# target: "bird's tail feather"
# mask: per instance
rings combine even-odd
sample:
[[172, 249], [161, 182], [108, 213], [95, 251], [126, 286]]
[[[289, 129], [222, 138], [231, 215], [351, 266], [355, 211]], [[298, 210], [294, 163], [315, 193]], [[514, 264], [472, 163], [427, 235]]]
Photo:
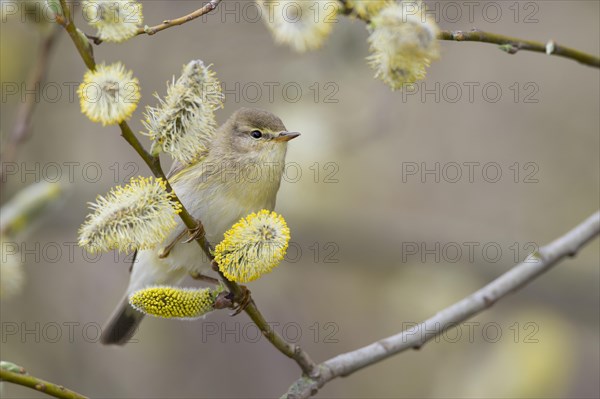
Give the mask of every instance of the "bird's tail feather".
[[105, 345], [123, 345], [129, 342], [137, 330], [139, 325], [144, 317], [144, 314], [136, 310], [129, 304], [127, 294], [122, 300], [119, 305], [110, 317], [102, 330], [100, 338], [100, 342]]

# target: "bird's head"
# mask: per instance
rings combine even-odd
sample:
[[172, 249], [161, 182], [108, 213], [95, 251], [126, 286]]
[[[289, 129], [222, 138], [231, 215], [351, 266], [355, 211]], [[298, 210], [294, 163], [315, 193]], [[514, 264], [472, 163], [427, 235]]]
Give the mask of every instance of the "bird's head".
[[216, 138], [221, 153], [229, 158], [239, 159], [240, 161], [247, 160], [251, 162], [283, 162], [287, 147], [287, 142], [299, 136], [298, 132], [288, 132], [282, 121], [277, 116], [270, 112], [253, 108], [241, 108], [232, 115], [224, 125], [220, 128]]

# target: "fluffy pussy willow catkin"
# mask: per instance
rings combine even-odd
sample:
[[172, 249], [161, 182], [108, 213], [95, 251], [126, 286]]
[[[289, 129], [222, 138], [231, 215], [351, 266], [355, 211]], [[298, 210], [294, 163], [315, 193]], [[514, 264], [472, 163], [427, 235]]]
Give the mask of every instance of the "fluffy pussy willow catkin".
[[132, 179], [126, 187], [116, 186], [104, 197], [98, 196], [95, 203], [91, 203], [90, 207], [94, 212], [88, 215], [85, 222], [79, 230], [79, 245], [85, 248], [92, 253], [99, 251], [108, 251], [114, 249], [125, 252], [135, 250], [153, 248], [164, 240], [176, 225], [175, 217], [181, 210], [181, 205], [173, 200], [173, 194], [166, 191], [166, 182], [162, 179], [137, 177]]
[[289, 45], [294, 51], [303, 52], [319, 48], [332, 31], [334, 24], [338, 22], [337, 15], [340, 9], [340, 4], [336, 1], [261, 0], [257, 0], [263, 19], [277, 43]]
[[354, 14], [361, 18], [368, 19], [377, 14], [381, 9], [390, 4], [394, 2], [394, 0], [347, 0], [346, 5], [352, 10], [352, 14]]
[[284, 259], [290, 239], [290, 231], [283, 217], [267, 210], [262, 210], [257, 213], [253, 213], [242, 219], [225, 233], [223, 241], [215, 247], [215, 259], [221, 272], [230, 280], [243, 283], [255, 280], [269, 272]]
[[156, 147], [182, 162], [187, 163], [201, 159], [208, 151], [208, 145], [213, 139], [216, 128], [215, 109], [223, 106], [223, 95], [221, 89], [221, 85], [213, 71], [200, 60], [194, 60], [184, 66], [181, 76], [175, 81], [167, 85], [167, 94], [164, 100], [155, 94], [160, 104], [156, 107], [146, 107], [144, 124], [147, 130], [144, 134], [150, 137]]
[[91, 121], [100, 122], [104, 125], [117, 124], [130, 117], [135, 110], [141, 97], [138, 79], [134, 78], [132, 72], [127, 70], [120, 62], [109, 65], [99, 64], [94, 71], [89, 70], [85, 73], [84, 78], [77, 91], [80, 99], [81, 110]]
[[139, 311], [156, 317], [181, 319], [188, 320], [196, 319], [214, 310], [215, 301], [218, 294], [222, 291], [221, 289], [213, 290], [209, 288], [200, 289], [169, 287], [171, 286], [157, 286], [147, 288], [137, 291], [130, 295], [129, 302], [133, 307]]
[[143, 22], [142, 5], [136, 1], [128, 0], [86, 0], [83, 4], [83, 13], [86, 20], [89, 24], [97, 29], [99, 38], [107, 42], [122, 42], [137, 35], [138, 28]]
[[439, 58], [439, 45], [437, 39], [439, 30], [435, 22], [426, 12], [425, 4], [418, 2], [397, 2], [387, 6], [371, 19], [370, 29], [371, 33], [368, 39], [370, 46], [371, 54], [368, 58], [369, 63], [375, 71], [375, 77], [382, 80], [394, 90], [425, 78], [426, 70], [432, 60]]

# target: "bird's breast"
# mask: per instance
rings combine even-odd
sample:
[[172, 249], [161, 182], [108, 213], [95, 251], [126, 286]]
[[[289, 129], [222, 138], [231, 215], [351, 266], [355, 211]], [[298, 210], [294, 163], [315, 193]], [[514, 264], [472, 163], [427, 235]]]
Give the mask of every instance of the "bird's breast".
[[283, 164], [274, 163], [259, 163], [243, 165], [231, 164], [224, 164], [217, 170], [193, 185], [193, 190], [186, 189], [178, 182], [174, 184], [174, 189], [190, 213], [197, 219], [201, 220], [205, 228], [207, 239], [214, 245], [221, 241], [225, 232], [240, 219], [253, 212], [257, 212], [263, 209], [274, 210], [277, 192], [279, 188], [283, 170]]
[[[204, 168], [200, 174], [189, 170], [181, 174], [171, 182], [174, 190], [186, 208], [194, 218], [202, 222], [205, 230], [207, 240], [214, 246], [222, 240], [225, 232], [229, 229], [238, 221], [249, 214], [263, 209], [274, 210], [277, 192], [279, 188], [284, 168], [283, 160], [280, 164], [276, 162], [264, 162], [242, 165], [229, 162], [222, 162], [218, 167], [197, 165]], [[199, 246], [194, 243], [178, 243], [165, 260], [169, 267], [176, 268], [184, 267], [191, 271], [202, 272], [210, 268], [210, 263]], [[165, 242], [165, 246], [186, 228], [180, 221], [178, 227], [169, 236]]]

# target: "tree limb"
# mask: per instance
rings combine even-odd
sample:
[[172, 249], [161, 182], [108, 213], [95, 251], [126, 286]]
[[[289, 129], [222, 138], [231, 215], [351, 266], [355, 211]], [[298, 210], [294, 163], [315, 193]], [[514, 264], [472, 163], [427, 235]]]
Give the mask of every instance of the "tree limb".
[[152, 35], [160, 31], [176, 26], [178, 26], [198, 18], [212, 11], [217, 7], [221, 0], [211, 0], [207, 4], [191, 13], [175, 19], [163, 21], [161, 24], [154, 26], [150, 27], [146, 26], [138, 29], [137, 35], [145, 34]]
[[468, 32], [458, 31], [441, 31], [437, 38], [441, 40], [456, 41], [471, 41], [487, 43], [498, 44], [501, 50], [505, 51], [510, 54], [515, 54], [520, 50], [536, 52], [568, 58], [583, 64], [598, 68], [600, 67], [600, 58], [575, 49], [559, 45], [552, 41], [550, 41], [546, 44], [534, 41], [521, 39], [494, 33], [485, 32], [475, 29]]
[[[469, 41], [496, 44], [500, 46], [500, 49], [510, 54], [514, 54], [520, 50], [544, 53], [557, 56], [568, 58], [593, 67], [600, 68], [600, 58], [596, 56], [571, 48], [558, 45], [552, 40], [545, 44], [539, 42], [511, 37], [499, 34], [491, 33], [474, 29], [468, 32], [458, 31], [441, 31], [438, 35], [438, 40], [455, 41]], [[346, 0], [340, 0], [342, 4], [342, 13], [345, 15], [352, 15], [370, 25], [369, 17], [361, 17], [355, 14], [353, 9]]]
[[5, 381], [24, 386], [57, 398], [66, 399], [88, 399], [87, 397], [66, 388], [60, 385], [55, 384], [24, 373], [24, 370], [20, 370], [23, 372], [14, 372], [0, 367], [0, 381], [4, 382]]
[[496, 301], [521, 288], [541, 275], [566, 257], [572, 257], [586, 244], [600, 234], [600, 212], [596, 212], [569, 232], [533, 253], [527, 259], [471, 295], [439, 312], [419, 325], [356, 350], [339, 355], [319, 364], [320, 376], [316, 378], [302, 377], [291, 386], [283, 398], [307, 398], [317, 393], [320, 388], [333, 379], [347, 376], [357, 371], [408, 349], [420, 349], [425, 343], [492, 306]]

